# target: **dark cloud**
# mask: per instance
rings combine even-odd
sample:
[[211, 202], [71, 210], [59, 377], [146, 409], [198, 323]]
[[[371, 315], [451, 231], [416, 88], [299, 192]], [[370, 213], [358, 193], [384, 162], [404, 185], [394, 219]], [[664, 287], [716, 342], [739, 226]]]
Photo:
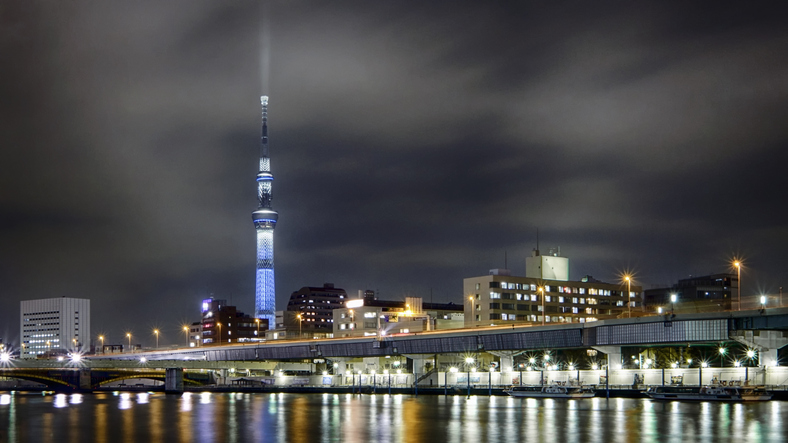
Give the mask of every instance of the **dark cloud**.
[[276, 239], [277, 298], [280, 309], [294, 289], [329, 281], [349, 290], [378, 289], [386, 299], [415, 295], [458, 301], [462, 279], [505, 264], [521, 275], [539, 228], [542, 247], [559, 246], [572, 260], [573, 278], [588, 274], [612, 281], [625, 269], [635, 270], [642, 285], [665, 284], [685, 275], [725, 271], [733, 255], [747, 258], [745, 292], [774, 291], [786, 281], [783, 251], [788, 243], [784, 200], [788, 105], [788, 38], [782, 11], [761, 5], [670, 2], [625, 5], [582, 2], [539, 4], [440, 3], [301, 3], [228, 2], [16, 3], [0, 5], [0, 202], [0, 337], [16, 340], [18, 300], [65, 295], [92, 298], [94, 328], [116, 337], [130, 329], [144, 341], [146, 330], [163, 329], [162, 341], [179, 342], [179, 323], [194, 320], [198, 299], [213, 294], [252, 312], [254, 236], [250, 213], [256, 207], [254, 181], [259, 145], [259, 94], [269, 94], [275, 207], [281, 214]]

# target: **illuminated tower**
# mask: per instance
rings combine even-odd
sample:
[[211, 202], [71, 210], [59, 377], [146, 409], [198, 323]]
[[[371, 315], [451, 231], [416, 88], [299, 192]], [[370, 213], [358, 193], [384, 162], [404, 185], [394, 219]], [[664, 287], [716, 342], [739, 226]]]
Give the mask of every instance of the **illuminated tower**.
[[262, 125], [261, 152], [257, 177], [258, 197], [258, 209], [253, 212], [252, 216], [256, 231], [257, 239], [257, 254], [255, 304], [255, 318], [268, 319], [269, 330], [275, 327], [275, 293], [274, 270], [274, 231], [279, 214], [271, 208], [272, 196], [272, 186], [273, 176], [270, 171], [270, 164], [267, 127], [267, 118], [268, 96], [261, 96], [262, 110]]

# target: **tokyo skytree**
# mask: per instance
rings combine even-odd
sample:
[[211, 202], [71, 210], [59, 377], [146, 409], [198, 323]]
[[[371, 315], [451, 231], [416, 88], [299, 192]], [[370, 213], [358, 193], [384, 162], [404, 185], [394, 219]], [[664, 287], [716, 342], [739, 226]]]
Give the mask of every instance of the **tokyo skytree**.
[[267, 118], [268, 96], [261, 96], [262, 110], [262, 126], [261, 149], [257, 179], [258, 208], [252, 213], [257, 239], [256, 280], [255, 301], [255, 317], [268, 320], [269, 329], [273, 329], [275, 325], [275, 290], [274, 267], [274, 231], [278, 217], [278, 213], [272, 209], [272, 186], [273, 176], [271, 172], [268, 141]]

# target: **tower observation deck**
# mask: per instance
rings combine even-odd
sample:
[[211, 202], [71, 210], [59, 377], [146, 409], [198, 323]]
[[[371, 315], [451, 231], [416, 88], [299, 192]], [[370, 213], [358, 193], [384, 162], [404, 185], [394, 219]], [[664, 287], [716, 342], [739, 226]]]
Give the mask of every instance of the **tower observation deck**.
[[258, 208], [252, 213], [252, 217], [256, 231], [257, 243], [255, 304], [255, 317], [268, 320], [269, 329], [275, 327], [275, 290], [274, 267], [274, 231], [278, 217], [278, 213], [272, 209], [272, 186], [273, 176], [271, 172], [268, 141], [267, 118], [268, 96], [261, 96], [262, 112], [262, 126], [261, 149], [257, 179]]

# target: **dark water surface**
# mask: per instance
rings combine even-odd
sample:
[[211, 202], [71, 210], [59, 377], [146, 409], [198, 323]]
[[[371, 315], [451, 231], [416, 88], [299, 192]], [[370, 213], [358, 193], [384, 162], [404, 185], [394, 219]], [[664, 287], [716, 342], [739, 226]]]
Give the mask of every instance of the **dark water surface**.
[[0, 442], [220, 442], [277, 441], [300, 442], [460, 442], [587, 441], [591, 442], [710, 441], [788, 441], [788, 431], [785, 427], [788, 402], [775, 401], [756, 403], [657, 402], [646, 399], [609, 399], [599, 398], [575, 400], [523, 399], [496, 397], [433, 396], [324, 394], [270, 394], [210, 393], [175, 395], [159, 393], [110, 393], [55, 395], [0, 393]]

